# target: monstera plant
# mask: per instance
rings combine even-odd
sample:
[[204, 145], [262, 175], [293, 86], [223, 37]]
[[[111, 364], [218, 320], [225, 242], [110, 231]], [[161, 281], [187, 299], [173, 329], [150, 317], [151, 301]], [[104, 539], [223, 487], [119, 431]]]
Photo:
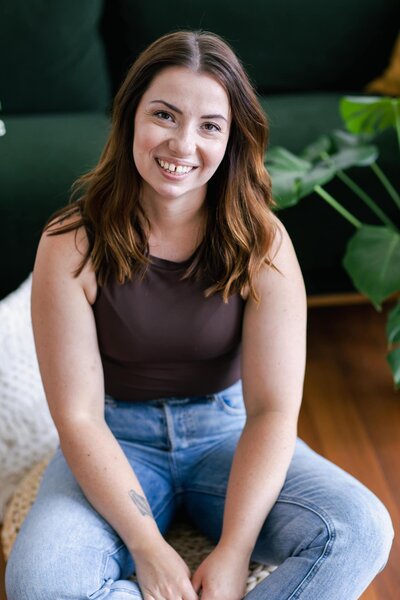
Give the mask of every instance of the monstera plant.
[[[349, 275], [356, 289], [369, 298], [377, 310], [381, 310], [383, 301], [393, 296], [398, 297], [400, 290], [400, 195], [380, 168], [377, 162], [379, 152], [373, 141], [377, 134], [391, 126], [395, 129], [400, 149], [400, 99], [385, 97], [343, 97], [340, 103], [340, 109], [347, 131], [335, 131], [318, 139], [296, 155], [281, 147], [274, 147], [268, 151], [266, 163], [272, 178], [273, 192], [279, 208], [286, 208], [294, 205], [313, 191], [354, 226], [355, 232], [348, 242], [342, 265]], [[362, 222], [325, 189], [324, 185], [335, 177], [340, 178], [369, 208], [380, 219], [381, 225], [369, 225]], [[382, 191], [387, 194], [398, 209], [398, 218], [394, 221], [384, 212], [377, 202], [344, 171], [355, 166], [371, 168], [382, 184]], [[387, 360], [391, 368], [396, 389], [400, 388], [400, 299], [389, 312], [386, 329], [388, 344]]]

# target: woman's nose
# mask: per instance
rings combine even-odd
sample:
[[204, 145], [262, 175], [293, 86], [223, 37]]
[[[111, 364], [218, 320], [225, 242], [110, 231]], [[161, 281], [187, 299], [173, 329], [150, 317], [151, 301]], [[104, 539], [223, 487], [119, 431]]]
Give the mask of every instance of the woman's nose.
[[189, 126], [184, 128], [179, 128], [175, 130], [169, 141], [169, 148], [172, 153], [178, 157], [188, 157], [194, 154], [196, 145], [195, 140], [195, 134]]

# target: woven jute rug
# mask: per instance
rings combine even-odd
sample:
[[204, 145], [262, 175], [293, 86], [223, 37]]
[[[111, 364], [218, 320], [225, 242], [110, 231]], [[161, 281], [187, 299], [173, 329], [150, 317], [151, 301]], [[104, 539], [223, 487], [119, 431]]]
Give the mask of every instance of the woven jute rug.
[[[10, 553], [15, 539], [28, 512], [36, 497], [42, 476], [52, 454], [50, 454], [46, 459], [32, 468], [21, 481], [7, 507], [3, 527], [1, 540], [4, 554], [6, 561]], [[166, 539], [183, 558], [193, 573], [202, 560], [214, 549], [214, 544], [196, 530], [184, 518], [177, 518], [166, 535]], [[249, 573], [247, 583], [246, 594], [266, 577], [275, 570], [275, 566], [267, 566], [252, 562], [249, 566]]]

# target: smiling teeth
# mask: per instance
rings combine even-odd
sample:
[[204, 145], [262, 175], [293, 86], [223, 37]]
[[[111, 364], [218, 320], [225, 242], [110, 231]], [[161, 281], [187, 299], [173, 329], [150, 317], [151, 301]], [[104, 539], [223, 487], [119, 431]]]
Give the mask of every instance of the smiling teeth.
[[194, 168], [188, 166], [178, 165], [178, 166], [172, 163], [169, 163], [165, 161], [157, 159], [158, 164], [165, 170], [172, 173], [175, 172], [178, 174], [185, 174], [191, 171]]

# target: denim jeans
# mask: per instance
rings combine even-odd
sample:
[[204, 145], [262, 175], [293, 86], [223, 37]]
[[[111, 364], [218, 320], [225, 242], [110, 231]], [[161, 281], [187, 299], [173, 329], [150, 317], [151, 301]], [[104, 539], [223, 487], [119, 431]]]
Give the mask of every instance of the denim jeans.
[[[391, 520], [383, 504], [357, 480], [313, 451], [299, 439], [281, 493], [263, 525], [254, 548], [252, 560], [280, 566], [245, 596], [247, 600], [352, 600], [358, 598], [374, 577], [386, 565], [393, 537]], [[240, 380], [228, 389], [204, 397], [168, 398], [131, 404], [106, 396], [105, 419], [128, 458], [143, 488], [161, 533], [165, 533], [177, 509], [183, 506], [188, 516], [197, 528], [217, 543], [220, 537], [227, 483], [233, 455], [246, 418]], [[115, 531], [89, 504], [68, 467], [59, 449], [46, 471], [36, 500], [16, 540], [6, 571], [7, 600], [125, 600], [142, 597], [138, 585], [127, 579], [135, 570], [133, 558]]]

